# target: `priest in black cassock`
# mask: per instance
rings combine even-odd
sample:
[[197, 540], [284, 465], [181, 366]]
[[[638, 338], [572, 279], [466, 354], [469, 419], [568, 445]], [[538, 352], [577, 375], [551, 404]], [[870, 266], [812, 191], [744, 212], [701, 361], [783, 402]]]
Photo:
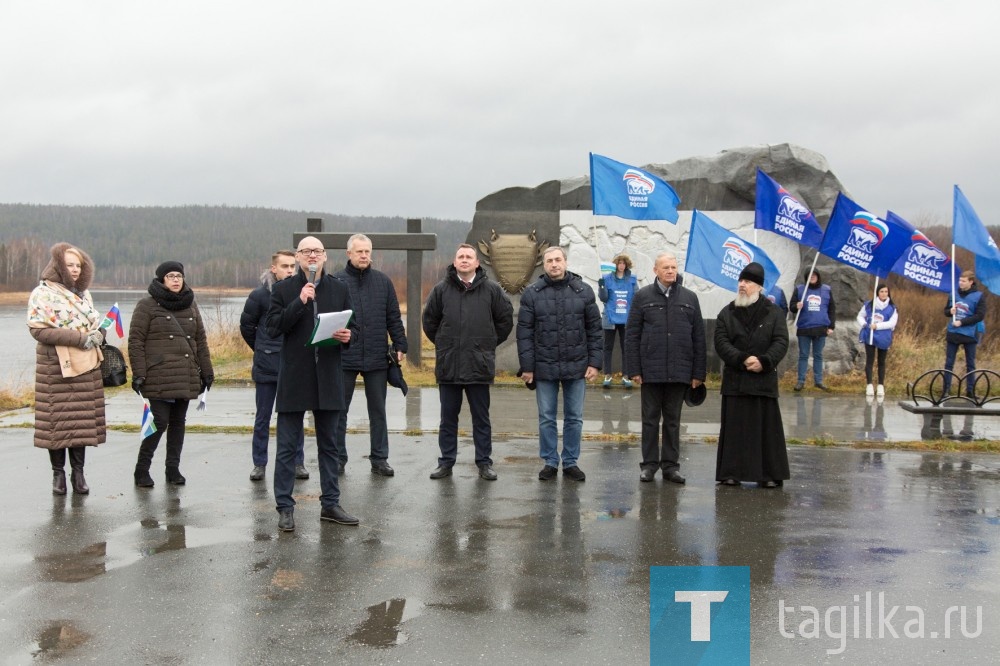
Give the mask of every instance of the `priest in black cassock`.
[[777, 488], [789, 477], [789, 468], [781, 415], [778, 402], [778, 364], [788, 350], [788, 331], [782, 311], [762, 294], [765, 272], [759, 263], [751, 262], [740, 273], [737, 298], [718, 313], [714, 341], [716, 352], [723, 362], [721, 424], [717, 456], [716, 481], [725, 485], [737, 486], [741, 481], [756, 482], [760, 487]]

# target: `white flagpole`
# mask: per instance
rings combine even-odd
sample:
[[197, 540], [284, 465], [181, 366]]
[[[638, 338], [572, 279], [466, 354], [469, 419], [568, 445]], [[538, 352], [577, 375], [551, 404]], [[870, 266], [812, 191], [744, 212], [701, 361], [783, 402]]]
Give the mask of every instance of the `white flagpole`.
[[814, 272], [816, 264], [818, 260], [819, 253], [818, 250], [815, 256], [805, 283], [802, 296], [799, 300], [799, 304], [800, 306], [796, 313], [793, 325], [797, 326], [797, 324], [801, 311], [801, 306], [804, 302], [811, 282], [811, 278]]
[[873, 326], [874, 322], [875, 308], [875, 301], [877, 297], [879, 282], [879, 278], [876, 274], [875, 284], [872, 301], [871, 302], [871, 315], [869, 321], [869, 345], [872, 346], [873, 344], [874, 330]]
[[[956, 247], [954, 243], [951, 244], [951, 266], [952, 278], [951, 299], [952, 307], [954, 308], [956, 304], [957, 292], [957, 281], [954, 268], [956, 266], [955, 259]], [[952, 315], [953, 326], [958, 327], [958, 321], [954, 312]]]

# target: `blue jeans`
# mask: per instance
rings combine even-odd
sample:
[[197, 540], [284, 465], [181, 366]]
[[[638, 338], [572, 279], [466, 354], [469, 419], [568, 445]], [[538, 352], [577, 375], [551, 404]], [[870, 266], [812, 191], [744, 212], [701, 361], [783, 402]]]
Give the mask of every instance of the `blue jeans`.
[[437, 463], [442, 467], [450, 467], [455, 464], [457, 456], [458, 421], [463, 399], [463, 391], [468, 402], [473, 426], [473, 438], [475, 449], [475, 461], [477, 465], [492, 465], [492, 430], [489, 412], [490, 406], [490, 384], [439, 384], [439, 391], [441, 410], [441, 416], [439, 430], [439, 447], [441, 454]]
[[[253, 464], [259, 466], [266, 466], [268, 461], [268, 449], [270, 421], [275, 401], [277, 388], [277, 382], [257, 382], [256, 387], [256, 411], [252, 441], [252, 456]], [[304, 435], [300, 441], [295, 464], [300, 465], [304, 464]]]
[[[295, 449], [302, 436], [304, 412], [278, 412], [277, 449], [274, 472], [274, 493], [277, 510], [294, 508], [295, 502], [292, 496], [295, 478], [294, 467]], [[321, 410], [314, 410], [313, 414], [316, 430], [321, 493], [320, 499], [322, 508], [328, 508], [339, 505], [338, 461], [334, 434], [339, 411]]]
[[370, 434], [370, 462], [387, 461], [389, 453], [388, 431], [385, 406], [387, 391], [387, 369], [374, 371], [344, 370], [344, 394], [345, 406], [337, 423], [336, 433], [337, 455], [341, 463], [346, 464], [348, 460], [348, 454], [346, 446], [346, 436], [348, 412], [353, 399], [358, 373], [363, 376]]
[[557, 420], [559, 388], [561, 384], [563, 391], [563, 436], [562, 465], [564, 469], [576, 466], [580, 454], [583, 422], [583, 409], [586, 386], [585, 378], [568, 380], [536, 380], [536, 400], [539, 416], [539, 432], [540, 456], [546, 465], [558, 468], [560, 463]]
[[823, 385], [823, 351], [827, 338], [824, 336], [817, 337], [797, 336], [799, 348], [798, 365], [798, 384], [804, 384], [808, 368], [808, 362], [810, 354], [810, 346], [812, 349], [814, 379], [816, 386]]
[[[946, 347], [945, 370], [951, 370], [954, 368], [959, 346], [964, 348], [966, 364], [966, 373], [970, 373], [976, 369], [976, 353], [977, 343], [973, 342], [969, 343], [960, 343], [946, 342]], [[950, 375], [945, 375], [944, 384], [944, 392], [946, 393], [950, 390], [951, 384], [951, 379]], [[967, 382], [967, 391], [971, 395], [974, 389], [974, 382], [971, 377]]]

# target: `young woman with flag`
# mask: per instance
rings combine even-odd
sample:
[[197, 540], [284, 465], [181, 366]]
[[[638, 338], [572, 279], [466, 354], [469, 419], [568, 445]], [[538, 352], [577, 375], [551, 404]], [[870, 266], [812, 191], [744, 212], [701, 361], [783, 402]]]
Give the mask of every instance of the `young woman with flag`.
[[[612, 382], [612, 362], [616, 334], [618, 338], [623, 362], [625, 357], [625, 325], [628, 319], [628, 313], [637, 288], [637, 279], [631, 274], [632, 261], [627, 254], [619, 254], [612, 260], [616, 270], [601, 277], [598, 282], [600, 300], [604, 303], [602, 319], [602, 327], [604, 331], [603, 366], [605, 377], [602, 385], [607, 388]], [[632, 387], [632, 381], [623, 372], [622, 383], [627, 389]]]
[[105, 405], [99, 348], [104, 339], [104, 332], [100, 327], [103, 317], [95, 308], [88, 289], [94, 276], [94, 264], [86, 253], [68, 243], [57, 243], [50, 249], [51, 259], [41, 274], [41, 282], [30, 295], [27, 319], [28, 330], [36, 342], [35, 415], [34, 446], [48, 449], [53, 472], [52, 494], [66, 495], [67, 489], [64, 469], [68, 450], [72, 470], [71, 481], [74, 493], [86, 495], [90, 491], [83, 474], [86, 448], [106, 442]]
[[[884, 386], [886, 369], [886, 357], [893, 340], [893, 332], [898, 319], [898, 314], [888, 286], [884, 284], [878, 287], [876, 298], [865, 303], [857, 315], [857, 321], [860, 327], [859, 340], [865, 346], [866, 360], [865, 370], [866, 378], [866, 396], [884, 398], [885, 392]], [[877, 356], [878, 361], [877, 388], [873, 382], [873, 366]]]

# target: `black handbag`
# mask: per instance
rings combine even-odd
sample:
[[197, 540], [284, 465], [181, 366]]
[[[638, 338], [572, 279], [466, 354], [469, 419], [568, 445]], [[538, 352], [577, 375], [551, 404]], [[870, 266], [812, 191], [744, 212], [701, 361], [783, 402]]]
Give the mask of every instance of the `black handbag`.
[[124, 385], [127, 381], [127, 368], [123, 354], [118, 348], [110, 345], [105, 344], [100, 347], [104, 358], [101, 364], [102, 379], [104, 387], [115, 387]]

